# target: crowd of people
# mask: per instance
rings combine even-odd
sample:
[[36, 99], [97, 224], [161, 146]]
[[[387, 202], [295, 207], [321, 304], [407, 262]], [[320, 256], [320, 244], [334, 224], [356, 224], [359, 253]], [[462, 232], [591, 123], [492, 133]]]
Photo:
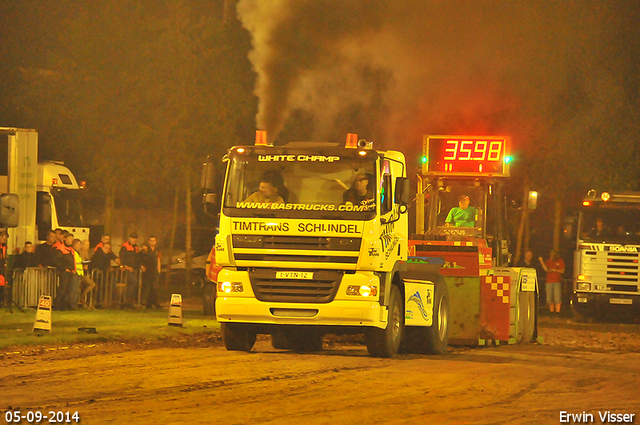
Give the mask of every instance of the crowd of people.
[[[59, 310], [73, 310], [86, 305], [87, 296], [96, 288], [96, 279], [101, 283], [106, 283], [106, 272], [120, 272], [119, 277], [125, 285], [123, 308], [132, 308], [137, 303], [138, 281], [142, 283], [142, 302], [149, 308], [160, 308], [158, 301], [158, 290], [161, 262], [161, 256], [157, 246], [157, 238], [153, 236], [148, 237], [147, 242], [139, 248], [137, 244], [138, 236], [136, 232], [130, 233], [126, 242], [122, 244], [117, 256], [112, 250], [110, 235], [102, 235], [100, 243], [91, 249], [89, 241], [77, 239], [72, 233], [62, 229], [48, 231], [45, 242], [37, 246], [30, 242], [26, 242], [22, 252], [15, 257], [13, 269], [42, 268], [55, 268], [58, 279], [58, 286], [52, 308]], [[0, 244], [6, 237], [6, 232], [0, 232]], [[116, 288], [107, 288], [106, 291], [115, 291]], [[0, 271], [0, 276], [4, 276], [4, 269]]]

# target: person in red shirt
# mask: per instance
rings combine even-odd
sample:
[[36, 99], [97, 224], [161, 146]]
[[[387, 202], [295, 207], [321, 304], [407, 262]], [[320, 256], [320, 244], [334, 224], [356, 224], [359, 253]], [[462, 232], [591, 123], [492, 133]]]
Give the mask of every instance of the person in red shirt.
[[565, 263], [555, 250], [550, 250], [550, 259], [544, 261], [542, 257], [538, 257], [543, 269], [547, 272], [546, 282], [545, 286], [547, 303], [549, 306], [551, 313], [560, 313], [562, 297], [562, 288], [561, 284], [562, 280], [562, 275], [565, 270]]

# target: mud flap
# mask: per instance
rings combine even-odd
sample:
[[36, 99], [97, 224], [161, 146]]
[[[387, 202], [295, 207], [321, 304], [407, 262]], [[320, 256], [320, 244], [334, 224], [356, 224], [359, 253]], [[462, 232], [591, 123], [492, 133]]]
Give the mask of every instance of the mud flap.
[[405, 296], [405, 326], [432, 326], [433, 322], [433, 316], [435, 284], [431, 281], [426, 281], [410, 279], [403, 279]]

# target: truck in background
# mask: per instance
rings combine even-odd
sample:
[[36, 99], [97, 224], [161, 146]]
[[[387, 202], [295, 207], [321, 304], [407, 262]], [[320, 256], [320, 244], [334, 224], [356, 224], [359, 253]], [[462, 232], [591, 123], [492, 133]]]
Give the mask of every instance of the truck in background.
[[[220, 232], [216, 239], [213, 261], [218, 266], [216, 312], [228, 350], [251, 350], [257, 333], [270, 333], [275, 348], [319, 349], [323, 333], [364, 333], [370, 355], [388, 357], [403, 349], [412, 352], [445, 353], [450, 336], [462, 344], [473, 344], [502, 341], [513, 343], [534, 341], [537, 335], [537, 283], [534, 269], [510, 268], [502, 179], [508, 176], [508, 138], [426, 137], [423, 173], [418, 176], [416, 235], [409, 235], [407, 211], [411, 198], [404, 155], [395, 151], [374, 151], [370, 144], [348, 135], [345, 148], [327, 144], [293, 144], [282, 147], [267, 146], [264, 135], [257, 134], [256, 146], [233, 147], [226, 156], [227, 172], [220, 216]], [[449, 207], [456, 206], [460, 195], [472, 197], [479, 211], [473, 226], [444, 226]], [[277, 186], [285, 203], [250, 202], [246, 200], [265, 178]], [[355, 187], [350, 183], [363, 176], [370, 181], [373, 197], [369, 203], [350, 205], [343, 196]], [[205, 177], [205, 192], [215, 190]], [[205, 201], [213, 202], [215, 197], [205, 193]]]
[[13, 254], [23, 247], [26, 241], [37, 243], [45, 241], [48, 230], [60, 228], [70, 231], [79, 239], [89, 239], [89, 227], [85, 225], [82, 204], [83, 182], [78, 182], [72, 172], [60, 162], [52, 161], [38, 162], [38, 135], [36, 130], [0, 127], [0, 193], [14, 193], [18, 195], [19, 222], [15, 229], [9, 232], [9, 238], [7, 242], [8, 252]]
[[639, 277], [640, 243], [640, 192], [603, 192], [599, 194], [591, 189], [583, 200], [578, 220], [577, 241], [574, 256], [574, 270], [573, 291], [571, 303], [575, 318], [580, 321], [594, 320], [601, 317], [603, 313], [634, 309], [637, 315], [640, 305], [640, 281]]

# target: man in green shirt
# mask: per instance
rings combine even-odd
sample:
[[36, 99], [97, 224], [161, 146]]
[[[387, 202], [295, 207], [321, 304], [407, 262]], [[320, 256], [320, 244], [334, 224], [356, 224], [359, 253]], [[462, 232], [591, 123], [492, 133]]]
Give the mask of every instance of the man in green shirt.
[[466, 194], [459, 197], [459, 207], [453, 207], [449, 212], [445, 221], [445, 225], [460, 227], [475, 227], [475, 223], [477, 216], [477, 208], [469, 206], [470, 200]]

